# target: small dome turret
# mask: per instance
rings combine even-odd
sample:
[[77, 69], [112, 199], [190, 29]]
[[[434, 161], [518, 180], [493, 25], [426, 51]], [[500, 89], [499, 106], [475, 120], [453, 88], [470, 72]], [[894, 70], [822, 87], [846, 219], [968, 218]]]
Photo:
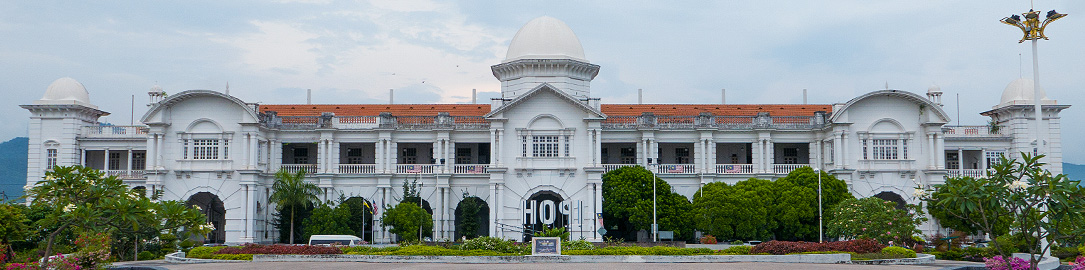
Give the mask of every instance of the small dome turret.
[[509, 62], [522, 59], [569, 59], [587, 62], [582, 45], [573, 31], [563, 21], [547, 16], [532, 19], [518, 31], [510, 43], [506, 58], [503, 62]]
[[54, 81], [49, 85], [41, 99], [35, 102], [35, 104], [44, 105], [53, 105], [72, 104], [81, 105], [97, 109], [97, 107], [91, 104], [89, 98], [89, 94], [85, 87], [79, 82], [72, 78], [68, 77], [64, 77]]
[[[1013, 81], [1007, 85], [1002, 94], [1000, 103], [997, 107], [1001, 107], [1011, 105], [1034, 105], [1034, 82], [1032, 79], [1024, 78], [1020, 78]], [[1046, 97], [1046, 93], [1042, 87], [1040, 87], [1039, 91], [1041, 103], [1046, 104], [1052, 102], [1051, 100]]]

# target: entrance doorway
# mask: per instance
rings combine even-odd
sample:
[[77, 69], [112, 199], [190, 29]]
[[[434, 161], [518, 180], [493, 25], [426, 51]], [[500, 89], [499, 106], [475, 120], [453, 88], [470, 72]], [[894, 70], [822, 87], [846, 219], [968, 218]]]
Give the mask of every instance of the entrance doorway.
[[225, 222], [225, 210], [223, 201], [218, 196], [208, 192], [199, 192], [189, 198], [186, 204], [190, 207], [197, 206], [205, 216], [207, 222], [212, 224], [214, 228], [208, 235], [192, 237], [195, 241], [202, 239], [204, 243], [214, 243], [221, 244], [225, 242], [225, 232], [224, 228]]

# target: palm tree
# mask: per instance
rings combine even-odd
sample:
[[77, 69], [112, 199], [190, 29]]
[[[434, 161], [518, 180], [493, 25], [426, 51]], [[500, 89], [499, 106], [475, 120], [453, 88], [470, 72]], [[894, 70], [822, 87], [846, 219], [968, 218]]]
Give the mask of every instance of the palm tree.
[[297, 206], [303, 206], [309, 203], [314, 203], [319, 201], [317, 194], [321, 193], [319, 188], [316, 184], [304, 182], [305, 171], [301, 170], [293, 174], [282, 169], [275, 174], [276, 181], [273, 185], [269, 201], [275, 203], [277, 211], [282, 211], [284, 207], [290, 207], [290, 230], [289, 243], [294, 244], [294, 235], [295, 211]]

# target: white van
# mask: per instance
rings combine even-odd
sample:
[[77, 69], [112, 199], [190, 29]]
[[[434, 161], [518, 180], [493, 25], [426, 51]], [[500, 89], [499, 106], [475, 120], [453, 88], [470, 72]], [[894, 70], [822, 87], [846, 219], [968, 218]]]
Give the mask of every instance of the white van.
[[352, 235], [311, 235], [308, 245], [322, 245], [329, 246], [333, 245], [352, 246], [362, 245], [364, 241], [360, 238]]

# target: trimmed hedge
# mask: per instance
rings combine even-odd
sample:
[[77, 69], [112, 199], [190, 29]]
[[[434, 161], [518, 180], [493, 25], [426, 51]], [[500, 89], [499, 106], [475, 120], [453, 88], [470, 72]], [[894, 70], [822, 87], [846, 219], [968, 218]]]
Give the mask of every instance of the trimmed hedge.
[[212, 255], [211, 259], [222, 260], [247, 260], [251, 261], [253, 258], [253, 254], [216, 254]]
[[226, 248], [226, 246], [222, 246], [208, 247], [202, 246], [193, 248], [186, 253], [186, 257], [189, 258], [207, 259], [211, 259], [213, 254], [218, 251], [222, 249]]
[[239, 248], [237, 247], [227, 247], [219, 249], [212, 254], [289, 254], [310, 255], [333, 254], [342, 254], [343, 252], [340, 248], [324, 246], [300, 245], [269, 245], [247, 244]]
[[769, 241], [757, 245], [750, 252], [755, 254], [766, 253], [776, 255], [782, 255], [796, 253], [823, 251], [838, 251], [858, 253], [879, 253], [885, 246], [873, 240], [863, 239], [857, 240], [819, 243], [813, 242]]
[[889, 246], [891, 247], [886, 247], [881, 250], [881, 253], [886, 255], [895, 256], [902, 258], [915, 258], [917, 253], [913, 250], [901, 247], [897, 247]]
[[662, 246], [648, 247], [643, 247], [634, 246], [630, 247], [608, 247], [591, 250], [575, 250], [563, 251], [562, 255], [687, 255], [712, 255], [714, 251], [707, 248], [682, 248]]
[[751, 252], [753, 248], [752, 246], [741, 245], [739, 246], [732, 246], [724, 250], [720, 250], [719, 252], [720, 254], [729, 255], [749, 255]]
[[412, 245], [412, 246], [380, 248], [364, 247], [354, 247], [343, 250], [349, 255], [387, 255], [410, 256], [512, 256], [523, 255], [518, 253], [504, 253], [488, 250], [464, 250], [452, 249], [436, 246]]
[[591, 250], [596, 249], [595, 245], [585, 240], [575, 240], [573, 241], [564, 242], [560, 245], [563, 251], [574, 250]]

